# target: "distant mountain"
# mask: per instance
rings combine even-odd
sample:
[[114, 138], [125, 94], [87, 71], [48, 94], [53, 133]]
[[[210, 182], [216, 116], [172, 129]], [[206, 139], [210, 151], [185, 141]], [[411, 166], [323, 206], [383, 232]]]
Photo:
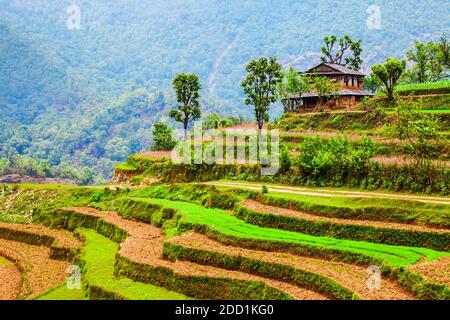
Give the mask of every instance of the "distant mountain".
[[[365, 68], [390, 56], [401, 57], [414, 41], [432, 39], [450, 31], [448, 16], [450, 2], [446, 0], [380, 0], [376, 1], [294, 0], [114, 0], [63, 0], [59, 1], [37, 0], [0, 0], [0, 112], [0, 128], [11, 128], [0, 133], [0, 141], [12, 140], [16, 143], [0, 149], [0, 157], [19, 152], [44, 157], [56, 152], [52, 148], [57, 142], [54, 137], [64, 135], [57, 130], [71, 130], [65, 133], [78, 142], [69, 153], [87, 155], [90, 164], [95, 159], [113, 159], [106, 154], [92, 154], [89, 144], [81, 134], [89, 135], [93, 132], [107, 131], [100, 143], [110, 144], [117, 140], [117, 126], [124, 128], [126, 121], [112, 113], [108, 128], [87, 125], [101, 112], [111, 112], [111, 103], [139, 88], [144, 89], [152, 96], [160, 89], [164, 101], [151, 105], [160, 108], [145, 114], [142, 108], [131, 117], [147, 119], [140, 129], [149, 128], [174, 101], [170, 83], [176, 73], [193, 72], [200, 75], [203, 86], [203, 105], [210, 111], [214, 110], [224, 114], [235, 113], [252, 116], [251, 110], [243, 106], [240, 82], [244, 75], [243, 68], [249, 59], [275, 55], [286, 65], [291, 64], [303, 70], [319, 61], [321, 40], [325, 35], [346, 33], [363, 41]], [[381, 30], [367, 28], [368, 8], [375, 3], [379, 6], [381, 15]], [[67, 8], [75, 3], [80, 9], [81, 29], [69, 29]], [[52, 126], [56, 133], [50, 134], [42, 128], [43, 124]], [[148, 143], [139, 143], [129, 149], [145, 148]], [[59, 155], [53, 162], [59, 161], [67, 155]], [[124, 144], [130, 143], [123, 132]], [[64, 125], [68, 120], [72, 126]]]

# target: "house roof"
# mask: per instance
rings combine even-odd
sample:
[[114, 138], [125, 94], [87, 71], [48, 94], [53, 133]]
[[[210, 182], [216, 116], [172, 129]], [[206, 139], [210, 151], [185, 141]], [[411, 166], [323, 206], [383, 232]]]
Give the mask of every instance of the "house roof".
[[[355, 89], [342, 89], [336, 93], [340, 96], [374, 96], [374, 94], [369, 91], [365, 90]], [[313, 89], [313, 91], [300, 95], [302, 96], [297, 95], [292, 97], [291, 99], [309, 98], [312, 97], [318, 97], [317, 91]]]
[[[363, 73], [358, 71], [353, 70], [343, 65], [324, 62], [320, 64], [304, 72], [304, 73], [309, 74], [330, 75], [342, 74], [353, 75], [361, 76], [365, 76], [367, 75]], [[321, 66], [325, 66], [333, 70], [329, 71], [331, 72], [325, 71], [327, 72], [318, 72], [314, 70], [317, 68]]]

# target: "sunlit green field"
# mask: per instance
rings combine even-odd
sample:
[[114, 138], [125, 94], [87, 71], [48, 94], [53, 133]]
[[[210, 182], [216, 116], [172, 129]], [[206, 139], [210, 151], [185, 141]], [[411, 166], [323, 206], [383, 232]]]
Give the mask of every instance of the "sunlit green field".
[[212, 230], [216, 231], [225, 235], [239, 238], [288, 243], [292, 244], [316, 246], [328, 249], [333, 249], [362, 254], [373, 258], [380, 259], [397, 266], [403, 266], [413, 264], [422, 259], [429, 261], [436, 259], [443, 256], [450, 255], [448, 252], [439, 252], [431, 249], [395, 246], [358, 241], [335, 239], [328, 237], [319, 237], [293, 232], [269, 228], [265, 228], [246, 223], [232, 215], [232, 213], [218, 209], [209, 209], [199, 205], [191, 203], [151, 198], [135, 198], [133, 199], [155, 204], [179, 210], [183, 215], [182, 221], [189, 223], [201, 225], [206, 225]]

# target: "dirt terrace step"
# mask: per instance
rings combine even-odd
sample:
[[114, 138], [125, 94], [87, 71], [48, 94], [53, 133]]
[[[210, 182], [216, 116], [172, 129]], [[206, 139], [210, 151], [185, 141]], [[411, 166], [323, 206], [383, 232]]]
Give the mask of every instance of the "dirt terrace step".
[[99, 218], [110, 224], [114, 225], [128, 234], [128, 237], [121, 243], [118, 255], [124, 256], [135, 263], [151, 266], [153, 268], [165, 268], [173, 271], [177, 274], [183, 276], [192, 276], [214, 278], [236, 279], [247, 281], [258, 281], [266, 284], [271, 287], [288, 294], [292, 297], [299, 300], [314, 299], [327, 299], [326, 297], [313, 291], [309, 290], [283, 282], [253, 275], [243, 272], [227, 270], [210, 266], [200, 265], [195, 263], [184, 261], [170, 261], [162, 258], [164, 236], [159, 228], [145, 223], [128, 220], [115, 212], [100, 211], [90, 208], [67, 208], [63, 210], [69, 213], [74, 212], [81, 215]]
[[191, 232], [169, 240], [170, 243], [174, 243], [188, 248], [219, 253], [231, 257], [246, 257], [255, 260], [267, 262], [287, 266], [321, 275], [331, 279], [354, 292], [362, 299], [396, 299], [405, 300], [414, 299], [413, 295], [405, 291], [397, 282], [383, 277], [382, 282], [381, 289], [377, 290], [369, 290], [367, 287], [367, 269], [363, 267], [344, 263], [315, 258], [303, 257], [285, 253], [260, 251], [228, 246], [224, 245], [198, 233]]
[[63, 230], [53, 229], [40, 225], [4, 223], [0, 222], [0, 238], [10, 240], [23, 242], [28, 244], [41, 246], [42, 245], [49, 247], [51, 250], [51, 257], [55, 259], [71, 260], [75, 257], [81, 248], [82, 243], [70, 232]]
[[0, 256], [0, 300], [13, 300], [17, 299], [20, 294], [20, 290], [22, 278], [21, 273], [14, 263], [10, 261], [5, 259]]
[[446, 285], [450, 288], [450, 257], [447, 256], [430, 262], [427, 262], [411, 266], [410, 269], [417, 273], [421, 275], [426, 279], [433, 282], [442, 284]]
[[[18, 242], [10, 240], [0, 239], [0, 255], [13, 262], [17, 268], [21, 273], [21, 281], [17, 284], [20, 298], [32, 299], [45, 292], [56, 287], [65, 281], [68, 275], [66, 271], [69, 265], [67, 261], [55, 260], [51, 258], [51, 249], [43, 246], [30, 245], [22, 242]], [[8, 275], [7, 282], [18, 276], [15, 274]]]

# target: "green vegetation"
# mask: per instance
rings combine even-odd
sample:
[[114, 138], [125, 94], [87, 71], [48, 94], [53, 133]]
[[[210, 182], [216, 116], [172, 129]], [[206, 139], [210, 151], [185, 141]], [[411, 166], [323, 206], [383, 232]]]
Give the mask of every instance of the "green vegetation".
[[[104, 201], [110, 200], [121, 194], [125, 194], [127, 191], [118, 189], [112, 190], [108, 188], [82, 187], [78, 187], [62, 185], [24, 185], [16, 186], [2, 185], [0, 188], [0, 221], [4, 222], [23, 223], [31, 223], [33, 214], [47, 214], [53, 211], [54, 209], [63, 207], [96, 205], [96, 199]], [[39, 201], [34, 201], [34, 199], [39, 199]], [[13, 201], [11, 206], [11, 197]]]
[[174, 79], [172, 85], [176, 93], [176, 98], [179, 108], [170, 110], [169, 115], [172, 118], [177, 122], [182, 123], [184, 131], [184, 139], [187, 140], [187, 135], [188, 125], [201, 117], [201, 112], [199, 98], [200, 100], [200, 93], [201, 87], [198, 75], [194, 74], [178, 74]]
[[[239, 188], [232, 189], [239, 194], [243, 194], [259, 200], [266, 204], [278, 206], [287, 208], [292, 207], [300, 211], [308, 212], [313, 214], [343, 218], [362, 218], [385, 221], [395, 221], [407, 223], [417, 222], [432, 225], [439, 227], [450, 227], [450, 218], [448, 214], [448, 206], [411, 200], [398, 200], [386, 198], [376, 198], [375, 196], [370, 198], [356, 197], [334, 196], [320, 196], [295, 194], [287, 192], [275, 191], [269, 191], [266, 197], [262, 197], [257, 193], [250, 191], [239, 191]], [[230, 187], [220, 187], [217, 189], [229, 191]], [[241, 188], [245, 190], [245, 186]]]
[[120, 163], [122, 164], [117, 164], [115, 167], [116, 170], [127, 171], [136, 171], [137, 169], [137, 168], [130, 164], [124, 163]]
[[60, 163], [53, 167], [48, 160], [36, 159], [26, 156], [16, 155], [10, 158], [0, 158], [0, 176], [16, 174], [23, 176], [27, 176], [35, 178], [51, 178], [66, 179], [80, 185], [84, 185], [91, 184], [95, 182], [100, 183], [104, 181], [101, 177], [95, 177], [91, 168], [85, 167], [78, 169], [70, 166], [65, 163]]
[[330, 78], [323, 76], [313, 76], [313, 88], [317, 91], [318, 99], [317, 103], [315, 107], [314, 112], [319, 111], [319, 108], [323, 106], [325, 99], [329, 98], [334, 99], [338, 97], [338, 91], [340, 88], [340, 84], [333, 82]]
[[416, 103], [410, 102], [398, 101], [397, 114], [395, 125], [395, 130], [397, 135], [400, 140], [406, 140], [408, 153], [414, 158], [415, 162], [414, 164], [417, 168], [417, 179], [429, 179], [427, 174], [430, 170], [432, 166], [431, 160], [437, 156], [433, 156], [433, 144], [441, 137], [438, 133], [441, 128], [440, 125], [439, 120], [434, 114], [424, 113]]
[[[310, 53], [319, 51], [322, 42], [319, 35], [341, 33], [345, 29], [353, 39], [361, 39], [365, 52], [373, 54], [374, 60], [368, 63], [379, 62], [380, 56], [400, 56], [412, 45], [411, 40], [421, 34], [431, 35], [448, 31], [445, 16], [446, 1], [442, 0], [420, 3], [400, 11], [401, 0], [383, 2], [383, 29], [391, 32], [374, 33], [365, 31], [367, 5], [356, 0], [345, 3], [334, 1], [330, 7], [341, 14], [334, 23], [329, 23], [329, 7], [310, 0], [300, 2], [292, 0], [274, 3], [242, 3], [205, 5], [205, 1], [190, 1], [188, 5], [178, 0], [170, 4], [155, 4], [149, 13], [144, 4], [129, 0], [121, 0], [111, 4], [105, 0], [100, 0], [93, 3], [82, 3], [82, 28], [78, 30], [67, 29], [58, 4], [50, 3], [40, 6], [26, 6], [19, 2], [0, 4], [2, 18], [0, 24], [0, 79], [10, 79], [0, 84], [0, 158], [11, 158], [17, 155], [24, 155], [36, 159], [47, 160], [51, 166], [70, 166], [82, 171], [84, 167], [92, 168], [94, 182], [110, 177], [116, 162], [124, 161], [129, 155], [151, 147], [151, 127], [166, 114], [176, 100], [170, 87], [173, 76], [182, 72], [198, 74], [200, 82], [204, 84], [201, 104], [207, 111], [251, 117], [251, 110], [242, 107], [244, 95], [238, 84], [243, 78], [242, 66], [252, 57], [278, 56], [279, 60], [300, 70], [319, 60], [320, 52], [311, 57]], [[298, 12], [315, 12], [304, 16], [302, 25], [298, 23]], [[273, 118], [280, 114], [281, 108], [277, 106], [272, 109]], [[380, 35], [385, 46], [380, 47]], [[217, 12], [225, 13], [218, 18]]]
[[406, 54], [409, 60], [415, 64], [405, 75], [409, 82], [413, 82], [424, 83], [428, 81], [437, 81], [444, 79], [448, 76], [447, 71], [449, 71], [449, 63], [450, 49], [449, 42], [444, 34], [439, 41], [441, 42], [436, 42], [430, 41], [423, 43], [416, 41], [413, 49], [408, 50]]
[[394, 91], [396, 87], [401, 76], [406, 68], [406, 60], [399, 60], [392, 58], [388, 58], [384, 64], [378, 64], [372, 66], [372, 71], [373, 75], [377, 77], [383, 84], [385, 93], [389, 101], [394, 101]]
[[315, 236], [323, 236], [332, 237], [338, 239], [344, 239], [403, 246], [422, 247], [442, 251], [450, 251], [450, 235], [433, 232], [427, 232], [411, 231], [378, 227], [344, 224], [326, 221], [315, 222], [305, 219], [267, 213], [262, 213], [244, 208], [241, 208], [235, 215], [239, 218], [249, 223], [263, 227], [294, 231]]
[[[350, 36], [346, 35], [339, 39], [334, 35], [323, 38], [325, 45], [321, 49], [323, 55], [320, 59], [325, 62], [349, 66], [352, 69], [358, 71], [361, 69], [362, 60], [361, 57], [362, 50], [361, 45], [361, 40], [353, 40]], [[347, 53], [350, 49], [351, 54]], [[339, 48], [336, 47], [338, 44]]]
[[255, 274], [272, 278], [289, 283], [298, 285], [305, 288], [310, 288], [334, 299], [347, 300], [354, 300], [358, 299], [357, 295], [329, 278], [313, 273], [306, 271], [300, 270], [284, 265], [257, 260], [239, 256], [232, 256], [225, 254], [198, 249], [188, 248], [170, 242], [166, 242], [163, 250], [163, 254], [166, 258], [174, 260], [186, 260], [222, 268], [234, 270], [240, 270], [251, 274]]
[[231, 126], [240, 124], [242, 123], [242, 119], [238, 117], [232, 116], [221, 117], [216, 113], [210, 113], [205, 116], [203, 122], [202, 120], [202, 125], [204, 130], [213, 129], [226, 128]]
[[[131, 157], [129, 161], [141, 169], [135, 174], [141, 178], [146, 177], [158, 177], [163, 182], [170, 183], [179, 182], [201, 182], [224, 179], [268, 183], [275, 183], [298, 186], [347, 187], [374, 190], [380, 189], [415, 192], [448, 194], [450, 189], [450, 171], [445, 168], [433, 168], [426, 172], [422, 172], [413, 166], [384, 165], [368, 159], [366, 152], [370, 149], [354, 146], [344, 151], [342, 155], [334, 153], [338, 156], [327, 158], [332, 153], [325, 145], [322, 154], [313, 153], [311, 157], [306, 157], [302, 162], [294, 161], [289, 172], [279, 172], [274, 176], [267, 176], [261, 175], [261, 166], [255, 165], [238, 166], [234, 165], [210, 165], [204, 164], [198, 165], [174, 164], [168, 160], [162, 161], [155, 161], [138, 157]], [[334, 139], [343, 141], [343, 145], [352, 145], [343, 139]], [[336, 142], [337, 147], [342, 143]]]
[[[239, 201], [249, 197], [273, 205], [288, 207], [320, 215], [359, 218], [374, 218], [391, 221], [413, 222], [431, 220], [438, 225], [448, 223], [448, 211], [444, 205], [423, 203], [415, 201], [378, 198], [330, 197], [320, 197], [312, 195], [300, 195], [270, 191], [270, 184], [266, 194], [251, 191], [222, 192], [212, 187], [192, 184], [184, 185], [162, 185], [125, 192], [96, 188], [49, 187], [47, 191], [82, 195], [68, 203], [57, 202], [59, 206], [92, 206], [105, 210], [116, 210], [126, 218], [150, 223], [163, 228], [167, 239], [193, 229], [227, 245], [267, 251], [283, 250], [296, 254], [337, 260], [354, 263], [379, 265], [387, 276], [397, 279], [401, 284], [419, 297], [444, 298], [448, 296], [448, 288], [424, 280], [404, 267], [420, 262], [426, 262], [450, 255], [448, 251], [438, 251], [424, 247], [398, 246], [372, 242], [388, 242], [392, 239], [401, 243], [411, 235], [400, 232], [393, 235], [382, 228], [356, 230], [351, 227], [330, 230], [328, 225], [305, 224], [301, 221], [258, 220], [262, 216], [239, 208]], [[162, 287], [194, 297], [209, 298], [213, 295], [221, 296], [217, 289], [226, 287], [239, 299], [250, 294], [257, 283], [246, 284], [242, 282], [208, 279], [208, 293], [192, 286], [197, 280], [191, 277], [184, 277], [166, 270], [158, 270], [151, 266], [137, 263], [117, 254], [118, 246], [127, 236], [123, 230], [100, 219], [87, 217], [70, 211], [56, 210], [56, 206], [50, 211], [38, 210], [33, 213], [34, 221], [71, 230], [82, 227], [95, 229], [79, 231], [86, 243], [81, 259], [85, 273], [83, 280], [87, 286], [86, 295], [90, 298], [119, 299], [143, 297], [149, 299], [171, 298], [176, 293], [160, 288]], [[262, 262], [224, 256], [212, 252], [189, 250], [166, 243], [163, 256], [173, 259], [177, 258], [234, 270], [244, 271], [281, 280], [293, 276], [292, 281], [334, 297], [348, 299], [353, 295], [334, 282], [307, 272], [301, 272]], [[29, 186], [22, 190], [23, 195], [10, 189], [7, 198], [14, 203], [31, 203], [40, 193], [24, 194], [31, 190], [35, 192], [46, 190], [43, 185], [33, 188]], [[449, 242], [443, 237], [437, 238], [414, 232], [409, 244], [415, 246], [421, 241], [434, 248], [444, 248]], [[62, 285], [39, 298], [44, 299], [75, 299], [82, 298], [83, 293], [69, 291]], [[266, 227], [262, 225], [288, 229], [288, 224], [301, 233]], [[279, 292], [266, 291], [261, 287], [265, 294], [279, 296]], [[383, 234], [386, 239], [376, 239], [376, 234]], [[248, 223], [240, 219], [245, 219], [260, 226]], [[120, 275], [128, 278], [118, 278], [113, 275]], [[186, 296], [178, 295], [182, 300]]]
[[83, 289], [69, 289], [65, 283], [58, 287], [49, 291], [49, 292], [43, 294], [36, 298], [36, 300], [87, 300], [87, 298], [85, 294]]
[[154, 143], [152, 147], [152, 151], [167, 151], [171, 150], [175, 147], [176, 143], [173, 136], [173, 132], [170, 126], [160, 121], [161, 122], [156, 123], [153, 129], [153, 137]]
[[162, 199], [142, 198], [138, 200], [178, 210], [184, 215], [179, 222], [193, 225], [197, 231], [205, 228], [222, 236], [238, 239], [267, 242], [275, 244], [280, 243], [285, 245], [294, 247], [297, 245], [313, 251], [321, 248], [330, 252], [346, 252], [354, 255], [355, 260], [364, 256], [396, 266], [403, 266], [416, 263], [420, 259], [424, 259], [430, 261], [450, 254], [448, 253], [435, 251], [430, 249], [383, 245], [359, 241], [343, 240], [324, 237], [316, 237], [298, 233], [255, 226], [238, 219], [226, 211], [219, 209], [209, 209], [196, 204]]
[[11, 262], [5, 258], [1, 256], [0, 257], [0, 267], [11, 264]]
[[245, 101], [245, 105], [253, 106], [255, 118], [258, 128], [258, 136], [260, 136], [264, 123], [269, 121], [269, 105], [277, 101], [277, 88], [283, 79], [282, 66], [278, 62], [276, 57], [267, 58], [262, 56], [259, 60], [252, 60], [246, 65], [245, 70], [247, 74], [241, 85], [246, 96]]
[[188, 298], [181, 294], [162, 288], [148, 284], [137, 282], [127, 278], [115, 278], [114, 273], [115, 257], [120, 245], [89, 229], [81, 229], [80, 232], [85, 239], [84, 253], [82, 259], [84, 262], [84, 279], [88, 284], [89, 287], [95, 287], [100, 288], [106, 291], [115, 293], [127, 299], [138, 300], [184, 300]]
[[450, 93], [450, 80], [440, 80], [442, 81], [431, 82], [419, 83], [403, 84], [398, 86], [395, 91], [400, 95], [417, 94], [446, 94]]
[[284, 106], [284, 113], [288, 112], [297, 111], [299, 107], [295, 101], [296, 100], [290, 99], [295, 96], [300, 96], [304, 93], [309, 92], [312, 88], [307, 76], [301, 74], [291, 66], [288, 69], [283, 71], [283, 82], [278, 83], [277, 90], [277, 94], [281, 101]]

